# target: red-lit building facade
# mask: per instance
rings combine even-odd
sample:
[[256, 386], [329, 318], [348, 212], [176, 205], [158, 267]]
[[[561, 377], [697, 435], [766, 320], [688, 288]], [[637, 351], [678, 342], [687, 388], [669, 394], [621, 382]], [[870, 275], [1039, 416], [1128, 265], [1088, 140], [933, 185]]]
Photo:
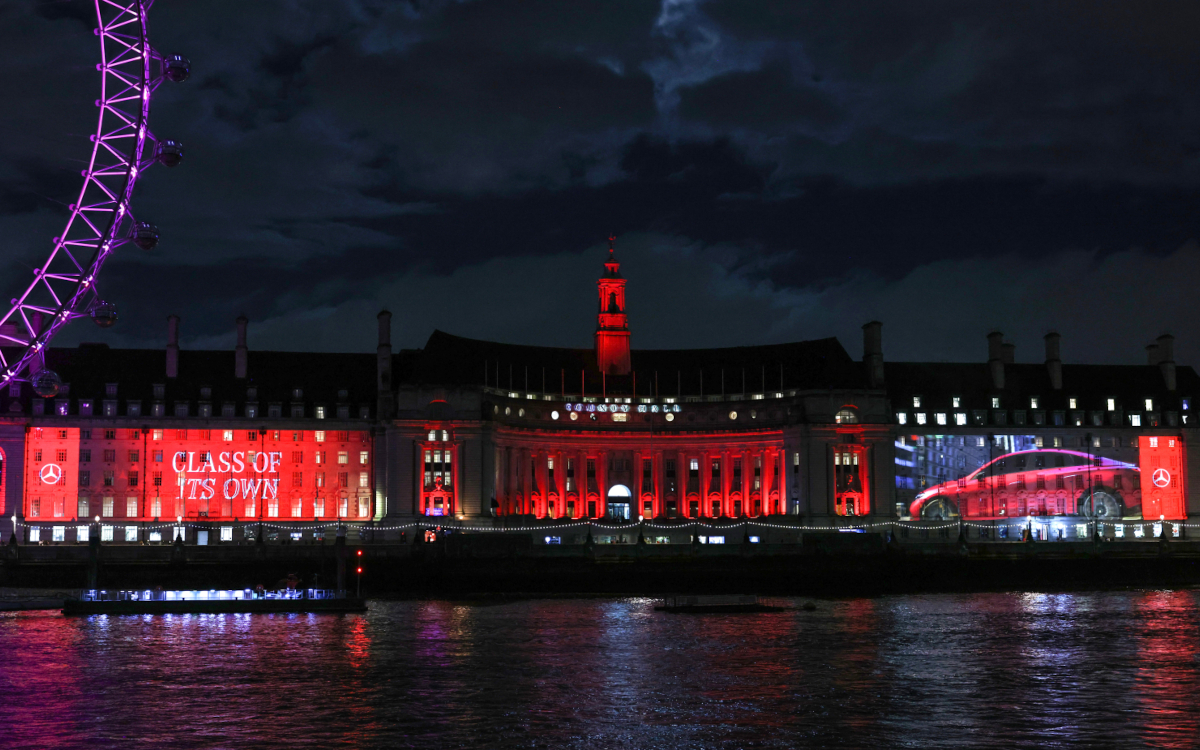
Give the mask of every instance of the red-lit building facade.
[[1046, 532], [1078, 537], [1089, 520], [1102, 520], [1136, 537], [1138, 520], [1178, 521], [1200, 515], [1200, 503], [1188, 485], [1200, 469], [1191, 399], [1200, 389], [1195, 371], [1175, 364], [1170, 336], [1149, 347], [1147, 364], [1134, 366], [1063, 365], [1056, 334], [1046, 336], [1044, 362], [1019, 364], [999, 333], [988, 336], [987, 359], [976, 363], [884, 362], [881, 323], [864, 325], [862, 359], [853, 359], [836, 339], [720, 349], [641, 350], [633, 348], [626, 282], [611, 246], [598, 282], [597, 324], [591, 349], [527, 346], [467, 339], [435, 330], [422, 349], [392, 351], [390, 313], [379, 314], [379, 345], [374, 355], [249, 352], [242, 318], [235, 351], [180, 351], [176, 318], [169, 323], [167, 350], [115, 350], [93, 345], [49, 351], [46, 362], [66, 383], [55, 399], [35, 399], [25, 384], [0, 392], [0, 486], [5, 518], [23, 524], [22, 541], [76, 543], [83, 525], [98, 518], [113, 542], [152, 541], [147, 530], [184, 520], [188, 539], [241, 542], [262, 524], [276, 536], [308, 539], [317, 527], [341, 522], [387, 527], [454, 520], [511, 526], [589, 519], [671, 522], [759, 519], [826, 528], [891, 520], [920, 521], [969, 520], [972, 534], [999, 539], [1013, 519], [1045, 521]]

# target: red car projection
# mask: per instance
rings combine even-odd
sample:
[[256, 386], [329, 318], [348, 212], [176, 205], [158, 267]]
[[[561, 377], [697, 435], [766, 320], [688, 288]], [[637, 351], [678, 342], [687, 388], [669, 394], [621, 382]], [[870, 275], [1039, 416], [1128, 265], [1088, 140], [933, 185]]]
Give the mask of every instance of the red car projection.
[[1138, 465], [1074, 451], [1054, 449], [1013, 452], [1000, 456], [962, 478], [932, 486], [918, 493], [910, 507], [911, 517], [925, 520], [970, 519], [998, 519], [1036, 515], [1082, 515], [1110, 521], [1141, 513], [1143, 486]]

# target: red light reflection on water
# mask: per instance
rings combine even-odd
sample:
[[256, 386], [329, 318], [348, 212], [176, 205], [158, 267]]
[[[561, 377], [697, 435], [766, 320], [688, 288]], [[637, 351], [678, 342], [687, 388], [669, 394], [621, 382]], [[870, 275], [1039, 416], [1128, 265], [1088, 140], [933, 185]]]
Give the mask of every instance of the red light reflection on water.
[[[157, 746], [209, 744], [251, 746], [267, 731], [282, 737], [306, 737], [334, 743], [355, 741], [375, 720], [363, 667], [369, 657], [370, 631], [364, 617], [319, 615], [204, 615], [64, 617], [54, 612], [0, 614], [0, 649], [4, 654], [0, 678], [0, 724], [5, 748], [38, 747], [118, 746], [135, 737], [153, 738]], [[338, 685], [336, 700], [325, 692], [330, 683]]]
[[1200, 644], [1200, 628], [1197, 624], [1196, 593], [1188, 591], [1156, 591], [1146, 593], [1134, 602], [1140, 630], [1136, 635], [1139, 665], [1136, 676], [1134, 693], [1146, 720], [1144, 740], [1149, 747], [1176, 748], [1195, 747], [1200, 726], [1197, 716], [1196, 696], [1200, 694], [1200, 675], [1196, 661]]

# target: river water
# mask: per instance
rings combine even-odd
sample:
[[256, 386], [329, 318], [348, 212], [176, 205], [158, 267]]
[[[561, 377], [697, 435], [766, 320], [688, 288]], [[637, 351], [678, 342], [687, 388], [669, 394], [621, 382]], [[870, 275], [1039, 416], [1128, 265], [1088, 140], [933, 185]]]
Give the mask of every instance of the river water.
[[198, 615], [65, 618], [54, 612], [0, 613], [0, 747], [446, 747], [501, 748], [1084, 747], [1095, 746], [1196, 747], [1200, 742], [1200, 632], [1197, 591], [1145, 591], [1066, 594], [992, 593], [814, 601], [818, 609], [742, 615], [677, 615], [655, 612], [651, 599], [526, 600], [500, 604], [432, 601], [374, 602], [366, 615]]

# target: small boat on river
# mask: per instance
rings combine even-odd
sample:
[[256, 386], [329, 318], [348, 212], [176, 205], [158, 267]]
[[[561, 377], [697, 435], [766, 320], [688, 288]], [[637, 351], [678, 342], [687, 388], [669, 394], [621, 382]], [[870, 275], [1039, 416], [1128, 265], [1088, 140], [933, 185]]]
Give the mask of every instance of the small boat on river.
[[696, 614], [717, 613], [745, 613], [781, 611], [789, 608], [785, 604], [769, 602], [752, 595], [696, 595], [692, 596], [677, 596], [665, 598], [662, 604], [655, 606], [655, 610], [676, 613], [692, 613]]
[[287, 589], [279, 591], [244, 590], [190, 590], [186, 591], [134, 590], [90, 590], [82, 592], [78, 599], [68, 599], [63, 602], [62, 611], [64, 615], [122, 614], [212, 614], [235, 613], [345, 613], [366, 612], [367, 606], [364, 599], [349, 596], [340, 591], [317, 589]]

